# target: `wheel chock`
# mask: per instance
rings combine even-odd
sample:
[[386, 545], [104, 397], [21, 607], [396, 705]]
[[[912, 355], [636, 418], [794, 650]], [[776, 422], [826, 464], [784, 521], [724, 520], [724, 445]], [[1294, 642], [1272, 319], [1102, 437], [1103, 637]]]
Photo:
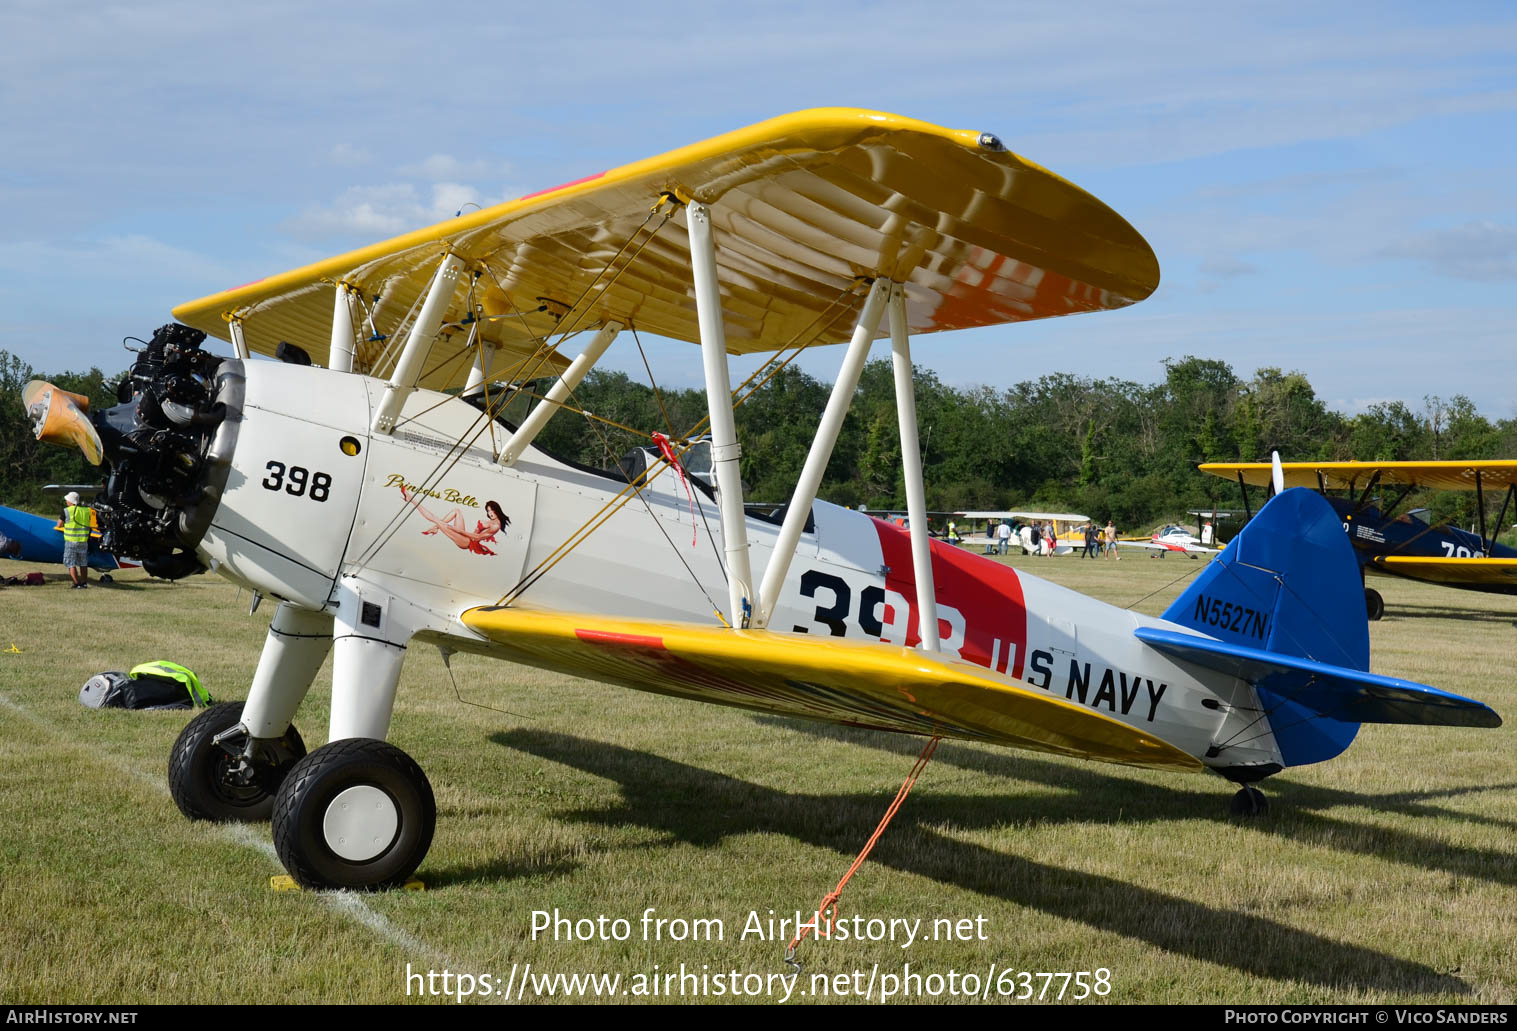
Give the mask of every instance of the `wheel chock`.
[[[290, 875], [272, 875], [269, 879], [269, 889], [275, 892], [298, 892], [304, 890]], [[402, 885], [402, 890], [407, 891], [419, 892], [425, 890], [424, 882], [418, 879], [413, 879]]]

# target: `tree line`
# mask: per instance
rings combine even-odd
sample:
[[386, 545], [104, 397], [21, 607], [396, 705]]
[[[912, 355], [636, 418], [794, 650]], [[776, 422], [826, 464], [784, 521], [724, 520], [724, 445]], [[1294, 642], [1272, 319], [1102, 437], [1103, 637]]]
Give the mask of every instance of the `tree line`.
[[[1262, 367], [1246, 380], [1220, 360], [1188, 357], [1166, 361], [1164, 381], [1150, 384], [1054, 373], [1004, 389], [952, 387], [926, 368], [914, 372], [928, 508], [941, 511], [1019, 508], [1078, 511], [1137, 531], [1195, 508], [1239, 508], [1238, 486], [1198, 472], [1201, 462], [1266, 461], [1274, 449], [1287, 461], [1517, 458], [1517, 419], [1489, 420], [1463, 395], [1381, 403], [1351, 417], [1326, 408], [1302, 373]], [[553, 455], [608, 470], [630, 448], [648, 446], [654, 430], [678, 436], [702, 423], [707, 405], [703, 389], [655, 390], [623, 373], [596, 370], [575, 390], [571, 403], [598, 417], [592, 427], [582, 415], [564, 411], [551, 420], [537, 442]], [[832, 386], [789, 366], [746, 396], [736, 412], [746, 497], [776, 503], [790, 497]], [[835, 503], [877, 510], [905, 508], [891, 366], [884, 360], [867, 364], [819, 493]], [[57, 503], [41, 494], [43, 483], [97, 483], [101, 475], [75, 451], [37, 444], [19, 401], [20, 389], [35, 373], [14, 355], [0, 352], [0, 503], [50, 513]], [[90, 398], [92, 405], [114, 405], [114, 378], [93, 369], [41, 377]], [[1405, 503], [1429, 507], [1437, 517], [1468, 526], [1476, 517], [1473, 493], [1425, 492]], [[504, 413], [517, 422], [532, 400], [524, 391]], [[1502, 494], [1488, 491], [1488, 517], [1495, 517]], [[544, 394], [546, 380], [531, 389]]]

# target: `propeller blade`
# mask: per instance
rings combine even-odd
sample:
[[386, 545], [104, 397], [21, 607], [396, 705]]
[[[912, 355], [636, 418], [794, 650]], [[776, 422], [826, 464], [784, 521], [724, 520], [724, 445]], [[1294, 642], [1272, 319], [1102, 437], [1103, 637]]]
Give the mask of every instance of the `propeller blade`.
[[23, 406], [32, 421], [37, 440], [63, 446], [76, 445], [92, 465], [100, 465], [104, 455], [102, 441], [87, 415], [88, 398], [61, 389], [46, 381], [32, 380], [22, 390]]
[[1274, 493], [1279, 495], [1285, 488], [1285, 482], [1282, 464], [1278, 451], [1272, 451], [1272, 480]]

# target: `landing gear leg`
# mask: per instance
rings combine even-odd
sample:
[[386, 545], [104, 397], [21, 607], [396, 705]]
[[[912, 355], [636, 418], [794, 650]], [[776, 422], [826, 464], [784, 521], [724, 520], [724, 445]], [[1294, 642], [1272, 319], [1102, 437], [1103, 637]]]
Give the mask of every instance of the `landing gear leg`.
[[345, 578], [337, 591], [338, 609], [333, 628], [333, 694], [328, 743], [296, 763], [278, 791], [273, 816], [275, 846], [283, 864], [298, 882], [312, 888], [378, 889], [402, 885], [423, 861], [432, 839], [437, 811], [431, 787], [418, 765], [400, 749], [385, 742], [410, 631], [404, 602], [360, 582]]
[[1259, 817], [1267, 814], [1269, 809], [1268, 800], [1258, 788], [1251, 785], [1245, 785], [1233, 797], [1230, 804], [1230, 811], [1233, 816], [1248, 817]]
[[1384, 600], [1378, 591], [1366, 587], [1364, 593], [1368, 620], [1377, 621], [1383, 617], [1384, 611]]

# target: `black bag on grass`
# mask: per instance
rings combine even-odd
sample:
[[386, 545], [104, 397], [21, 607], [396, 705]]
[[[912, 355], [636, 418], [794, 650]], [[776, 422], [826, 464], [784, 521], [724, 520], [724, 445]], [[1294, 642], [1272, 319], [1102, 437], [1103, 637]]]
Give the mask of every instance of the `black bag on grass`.
[[96, 674], [85, 683], [79, 693], [79, 702], [90, 708], [161, 709], [188, 709], [192, 707], [191, 700], [184, 684], [172, 678], [141, 674], [134, 678], [120, 671], [110, 671]]

